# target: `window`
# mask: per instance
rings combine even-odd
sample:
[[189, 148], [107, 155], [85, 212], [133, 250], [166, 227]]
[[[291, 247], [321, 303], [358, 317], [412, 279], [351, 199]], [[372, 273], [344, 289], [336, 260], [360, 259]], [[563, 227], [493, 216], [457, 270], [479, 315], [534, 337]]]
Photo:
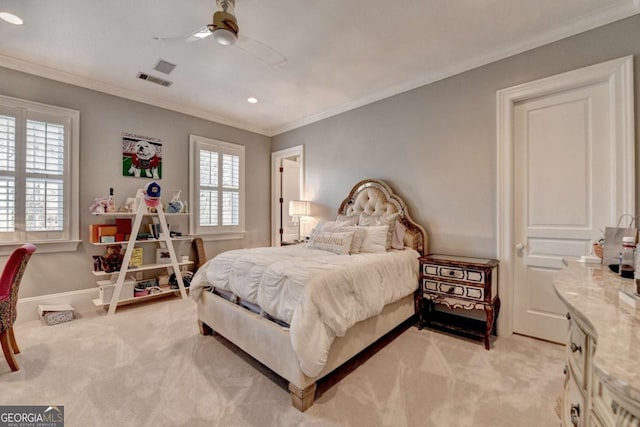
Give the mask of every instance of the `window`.
[[78, 161], [71, 162], [78, 152], [79, 112], [7, 97], [0, 95], [0, 236], [1, 254], [10, 251], [14, 247], [27, 241], [39, 244], [39, 251], [76, 250], [78, 241]]
[[204, 235], [218, 235], [212, 238], [242, 238], [244, 234], [244, 146], [211, 139], [194, 135], [190, 135], [190, 196], [191, 204], [190, 229], [193, 234]]

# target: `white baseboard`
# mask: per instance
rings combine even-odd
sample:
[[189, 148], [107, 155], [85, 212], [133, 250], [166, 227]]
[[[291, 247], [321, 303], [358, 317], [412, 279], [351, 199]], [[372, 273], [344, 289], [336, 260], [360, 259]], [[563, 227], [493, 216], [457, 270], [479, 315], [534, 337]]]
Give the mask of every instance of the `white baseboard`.
[[74, 291], [24, 298], [19, 298], [17, 305], [17, 316], [16, 323], [19, 323], [39, 319], [40, 317], [37, 310], [37, 306], [43, 304], [68, 304], [74, 307], [76, 313], [95, 309], [92, 299], [98, 298], [98, 287], [92, 288]]

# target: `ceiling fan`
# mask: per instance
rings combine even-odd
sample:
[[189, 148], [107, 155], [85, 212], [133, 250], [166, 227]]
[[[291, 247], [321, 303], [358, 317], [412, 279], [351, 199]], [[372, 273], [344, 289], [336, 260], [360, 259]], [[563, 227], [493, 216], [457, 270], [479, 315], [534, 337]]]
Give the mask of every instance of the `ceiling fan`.
[[154, 37], [154, 39], [162, 41], [170, 41], [177, 40], [189, 42], [195, 42], [212, 36], [214, 40], [221, 45], [237, 47], [274, 68], [282, 67], [287, 61], [287, 58], [266, 44], [256, 40], [244, 36], [239, 33], [239, 27], [235, 13], [235, 0], [216, 0], [218, 9], [213, 15], [213, 22], [197, 29], [184, 36], [170, 37]]

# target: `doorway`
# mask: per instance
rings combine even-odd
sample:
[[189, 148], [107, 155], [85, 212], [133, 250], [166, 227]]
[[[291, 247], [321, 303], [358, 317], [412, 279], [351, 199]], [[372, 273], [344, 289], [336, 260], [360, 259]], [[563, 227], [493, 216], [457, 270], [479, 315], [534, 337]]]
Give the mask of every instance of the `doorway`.
[[563, 261], [589, 255], [592, 242], [598, 240], [605, 226], [615, 223], [621, 214], [635, 212], [635, 167], [632, 57], [626, 57], [498, 91], [498, 257], [501, 263], [499, 288], [504, 309], [498, 322], [499, 335], [517, 333], [560, 343], [565, 342], [567, 328], [566, 311], [553, 289], [553, 276], [563, 265]]
[[304, 153], [303, 146], [301, 145], [278, 151], [272, 153], [272, 225], [271, 242], [272, 246], [280, 246], [283, 241], [292, 241], [298, 238], [298, 225], [288, 213], [289, 200], [300, 200], [304, 198]]

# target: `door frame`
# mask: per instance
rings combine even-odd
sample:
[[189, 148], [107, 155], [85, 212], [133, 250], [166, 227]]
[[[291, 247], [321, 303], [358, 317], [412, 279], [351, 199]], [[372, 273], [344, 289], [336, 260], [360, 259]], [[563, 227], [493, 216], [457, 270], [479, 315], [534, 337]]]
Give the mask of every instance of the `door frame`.
[[498, 320], [498, 332], [501, 337], [513, 334], [514, 312], [514, 286], [515, 274], [513, 266], [514, 246], [513, 184], [514, 180], [513, 147], [514, 143], [513, 126], [513, 110], [516, 103], [526, 100], [591, 84], [606, 82], [609, 86], [610, 102], [610, 114], [612, 118], [611, 136], [617, 143], [612, 157], [611, 168], [612, 184], [612, 191], [615, 206], [611, 206], [611, 216], [616, 218], [625, 213], [635, 213], [635, 160], [633, 65], [633, 56], [627, 56], [497, 91], [497, 257], [500, 261], [499, 292], [503, 308]]
[[278, 228], [278, 208], [279, 204], [276, 200], [277, 196], [277, 189], [280, 188], [281, 180], [281, 176], [278, 170], [280, 161], [285, 158], [298, 157], [300, 165], [300, 199], [304, 201], [304, 191], [305, 193], [304, 178], [305, 175], [304, 170], [304, 144], [281, 150], [276, 151], [271, 153], [271, 246], [277, 246]]

